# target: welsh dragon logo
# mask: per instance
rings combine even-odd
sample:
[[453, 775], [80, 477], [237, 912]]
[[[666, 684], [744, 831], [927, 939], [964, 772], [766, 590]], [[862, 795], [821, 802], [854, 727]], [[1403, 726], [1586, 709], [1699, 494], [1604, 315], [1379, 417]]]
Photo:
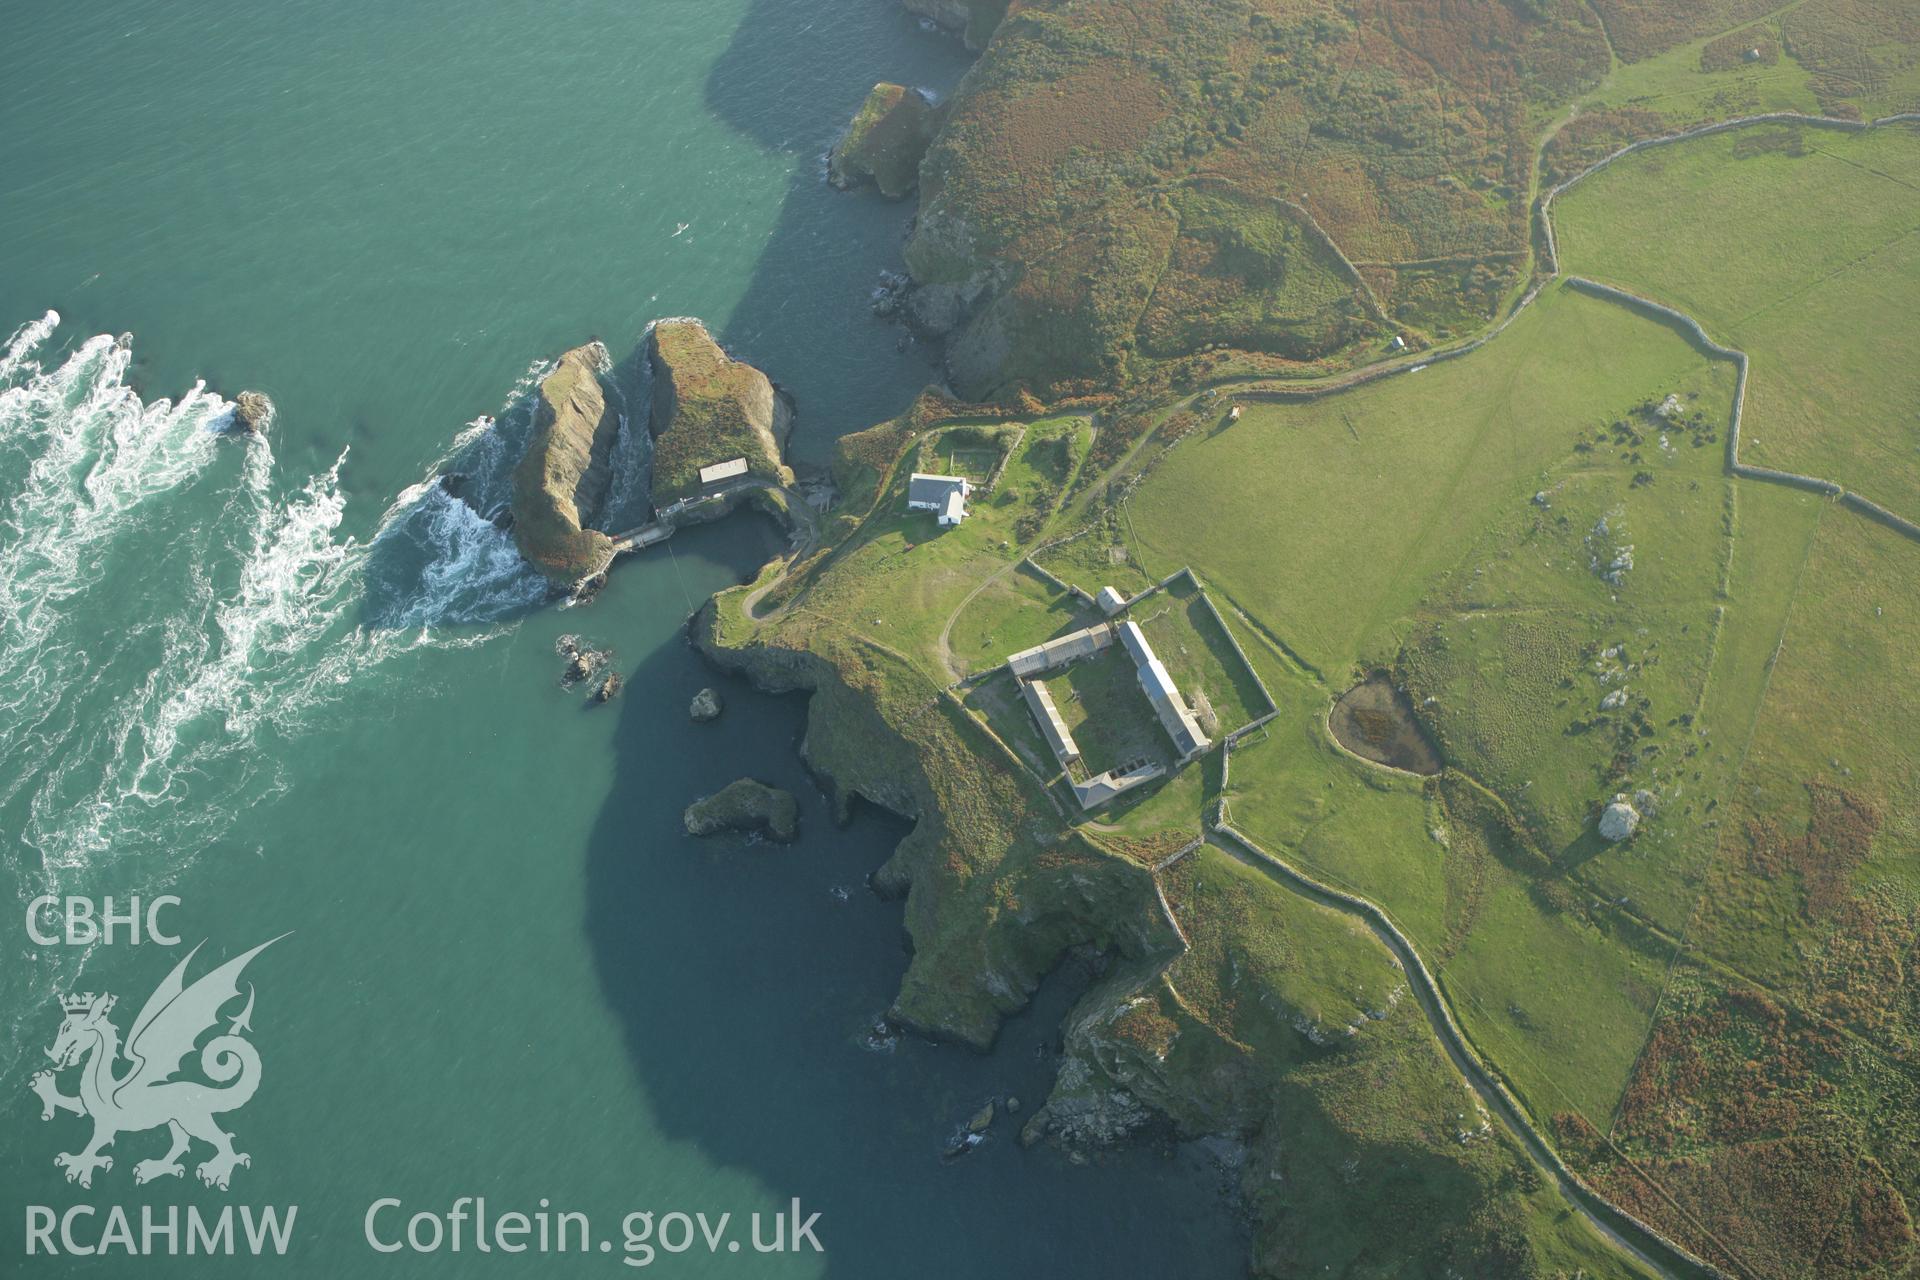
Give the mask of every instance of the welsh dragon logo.
[[[202, 1183], [226, 1190], [236, 1166], [250, 1165], [250, 1156], [233, 1148], [232, 1135], [221, 1128], [214, 1117], [240, 1109], [253, 1097], [260, 1080], [260, 1055], [242, 1033], [249, 1031], [255, 996], [249, 983], [245, 1008], [199, 1050], [200, 1070], [213, 1085], [176, 1077], [203, 1034], [221, 1022], [220, 1009], [239, 997], [239, 978], [246, 965], [278, 937], [245, 952], [187, 985], [186, 970], [201, 946], [188, 953], [145, 1002], [122, 1047], [118, 1030], [109, 1017], [117, 997], [89, 992], [61, 999], [64, 1020], [48, 1055], [56, 1065], [33, 1076], [30, 1086], [43, 1102], [43, 1121], [62, 1110], [93, 1119], [93, 1138], [79, 1151], [55, 1156], [68, 1181], [90, 1188], [95, 1169], [111, 1171], [114, 1160], [103, 1152], [119, 1135], [167, 1126], [172, 1144], [162, 1157], [137, 1161], [133, 1170], [136, 1184], [185, 1173], [181, 1160], [196, 1139], [213, 1147], [213, 1155], [195, 1170]], [[55, 1074], [80, 1064], [78, 1095], [61, 1094]], [[123, 1057], [131, 1066], [116, 1072]]]

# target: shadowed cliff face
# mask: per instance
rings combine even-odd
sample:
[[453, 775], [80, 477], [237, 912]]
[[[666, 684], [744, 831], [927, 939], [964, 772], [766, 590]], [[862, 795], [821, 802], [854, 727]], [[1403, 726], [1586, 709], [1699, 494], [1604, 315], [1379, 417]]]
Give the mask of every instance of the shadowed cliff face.
[[[647, 656], [617, 704], [616, 778], [589, 839], [584, 919], [608, 1007], [620, 1021], [637, 1080], [665, 1133], [821, 1212], [825, 1254], [775, 1272], [836, 1277], [1165, 1274], [1226, 1277], [1243, 1273], [1247, 1245], [1197, 1156], [1131, 1151], [1079, 1170], [1013, 1143], [1014, 1122], [1001, 1121], [978, 1150], [949, 1165], [940, 1152], [986, 1097], [1014, 1093], [1030, 1114], [1051, 1088], [1059, 1022], [1076, 992], [1057, 980], [1041, 990], [1031, 1011], [1010, 1020], [990, 1057], [906, 1038], [869, 1044], [868, 1029], [895, 998], [906, 964], [900, 903], [878, 899], [864, 884], [907, 831], [906, 823], [861, 804], [842, 827], [797, 756], [805, 701], [766, 697], [701, 665], [690, 649], [672, 645]], [[714, 327], [725, 346], [796, 394], [795, 452], [824, 458], [835, 438], [895, 414], [911, 399], [899, 380], [878, 386], [835, 351], [896, 341], [897, 331], [867, 315], [867, 292], [881, 267], [896, 268], [909, 210], [869, 192], [837, 193], [824, 182], [824, 154], [878, 79], [948, 88], [967, 65], [958, 41], [926, 30], [892, 0], [761, 0], [708, 81], [712, 108], [758, 144], [796, 157], [793, 186], [744, 303]], [[794, 794], [800, 811], [798, 840], [778, 849], [723, 835], [700, 841], [684, 834], [679, 808], [747, 773]], [[749, 517], [682, 532], [672, 546], [681, 557], [729, 544]], [[898, 34], [883, 64], [842, 47], [849, 29], [878, 26]], [[687, 701], [705, 685], [718, 687], [727, 710], [713, 724], [691, 724]], [[760, 551], [733, 547], [743, 577], [758, 566]], [[661, 752], [663, 734], [684, 748]]]
[[[761, 147], [793, 157], [794, 173], [779, 222], [765, 245], [760, 268], [741, 303], [729, 317], [709, 316], [715, 334], [734, 356], [755, 365], [795, 397], [795, 432], [788, 448], [795, 459], [824, 462], [836, 437], [897, 415], [924, 383], [938, 379], [937, 351], [908, 343], [896, 357], [903, 365], [899, 379], [876, 380], [866, 366], [836, 354], [852, 346], [870, 354], [898, 346], [905, 334], [870, 313], [871, 295], [883, 272], [903, 269], [901, 249], [913, 212], [912, 203], [887, 201], [871, 188], [841, 192], [826, 181], [827, 155], [880, 80], [948, 95], [972, 62], [959, 40], [927, 29], [895, 0], [756, 0], [727, 52], [716, 63], [707, 82], [707, 102], [714, 113]], [[849, 56], [850, 35], [857, 30], [868, 49], [879, 31], [892, 51], [880, 59]]]

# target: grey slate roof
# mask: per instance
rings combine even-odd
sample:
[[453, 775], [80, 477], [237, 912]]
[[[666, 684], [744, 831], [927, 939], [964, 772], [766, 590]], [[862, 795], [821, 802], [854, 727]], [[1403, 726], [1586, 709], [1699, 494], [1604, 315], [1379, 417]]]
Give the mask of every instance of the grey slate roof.
[[915, 505], [923, 504], [938, 509], [944, 502], [948, 495], [966, 483], [963, 478], [913, 472], [909, 479], [908, 502]]

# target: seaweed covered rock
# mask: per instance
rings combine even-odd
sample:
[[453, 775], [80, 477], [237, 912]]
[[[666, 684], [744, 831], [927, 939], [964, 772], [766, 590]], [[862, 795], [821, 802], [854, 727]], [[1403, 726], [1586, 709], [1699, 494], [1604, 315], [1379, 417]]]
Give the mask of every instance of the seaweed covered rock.
[[740, 778], [718, 792], [695, 802], [684, 812], [684, 823], [689, 835], [704, 836], [730, 831], [743, 832], [763, 832], [775, 840], [786, 842], [795, 838], [798, 826], [798, 807], [795, 798], [786, 791], [768, 786], [750, 778]]
[[833, 185], [845, 189], [870, 179], [885, 197], [900, 200], [912, 192], [917, 184], [919, 166], [935, 131], [935, 110], [922, 93], [893, 83], [876, 84], [849, 126], [847, 133], [830, 153], [828, 176]]
[[588, 527], [599, 514], [612, 480], [611, 454], [619, 429], [619, 416], [609, 404], [599, 376], [609, 363], [605, 347], [596, 340], [567, 352], [538, 387], [533, 436], [513, 475], [512, 532], [521, 554], [552, 581], [568, 586], [601, 570], [612, 557], [612, 541], [605, 533]]
[[681, 319], [658, 322], [648, 335], [647, 356], [654, 376], [650, 424], [654, 441], [653, 498], [659, 508], [702, 493], [701, 468], [744, 458], [748, 475], [779, 485], [792, 484], [793, 475], [781, 458], [791, 427], [792, 410], [788, 398], [757, 368], [729, 357], [699, 320]]
[[250, 435], [264, 434], [274, 417], [275, 407], [269, 397], [259, 391], [247, 390], [239, 393], [234, 400], [231, 411], [234, 430]]

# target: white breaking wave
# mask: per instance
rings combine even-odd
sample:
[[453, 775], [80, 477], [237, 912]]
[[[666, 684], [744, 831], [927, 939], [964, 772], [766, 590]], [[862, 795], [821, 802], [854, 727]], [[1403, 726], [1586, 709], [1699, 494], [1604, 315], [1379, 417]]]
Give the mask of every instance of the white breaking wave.
[[[0, 814], [10, 841], [37, 853], [40, 866], [17, 866], [23, 891], [37, 892], [79, 882], [103, 858], [153, 854], [171, 869], [226, 830], [234, 814], [285, 787], [275, 743], [312, 730], [320, 709], [352, 694], [361, 675], [399, 651], [483, 642], [494, 630], [435, 637], [431, 628], [447, 621], [500, 618], [537, 601], [538, 584], [499, 529], [441, 491], [409, 490], [367, 544], [339, 534], [347, 502], [340, 481], [346, 455], [289, 495], [276, 493], [271, 445], [263, 438], [221, 438], [230, 405], [199, 386], [179, 401], [143, 402], [125, 382], [131, 344], [103, 336], [86, 339], [49, 369], [39, 359], [59, 320], [52, 312], [9, 341], [0, 391], [0, 761]], [[364, 616], [367, 572], [381, 542], [395, 532], [403, 513], [416, 547], [407, 588], [376, 626]]]
[[[365, 678], [398, 653], [481, 644], [504, 630], [497, 625], [436, 632], [444, 623], [506, 620], [545, 599], [545, 583], [522, 563], [507, 535], [431, 478], [396, 499], [369, 542], [343, 536], [345, 455], [289, 493], [276, 484], [269, 440], [228, 434], [230, 404], [198, 384], [181, 399], [144, 402], [126, 382], [131, 342], [102, 335], [56, 350], [57, 312], [14, 332], [0, 358], [0, 848], [0, 879], [14, 883], [20, 904], [41, 893], [159, 891], [249, 809], [285, 789], [286, 744], [323, 726], [328, 708], [370, 689], [389, 697], [395, 681]], [[462, 432], [451, 453], [499, 490], [508, 448], [489, 419]], [[85, 953], [70, 948], [35, 956], [32, 990], [48, 994], [78, 979]], [[536, 364], [508, 400], [517, 405], [545, 369]], [[382, 601], [368, 599], [384, 559], [400, 565], [381, 578]]]

